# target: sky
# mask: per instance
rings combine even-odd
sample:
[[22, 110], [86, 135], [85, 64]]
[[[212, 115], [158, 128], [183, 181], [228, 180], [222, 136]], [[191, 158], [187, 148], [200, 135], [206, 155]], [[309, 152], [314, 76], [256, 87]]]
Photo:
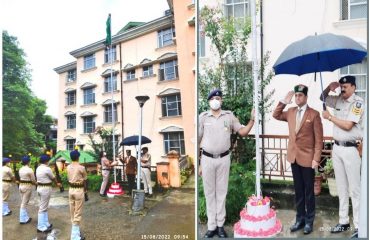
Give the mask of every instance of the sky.
[[32, 72], [32, 78], [31, 89], [36, 96], [46, 101], [48, 106], [47, 114], [57, 118], [59, 101], [64, 101], [64, 96], [58, 96], [58, 84], [59, 78], [57, 73], [52, 69], [77, 60], [69, 54], [72, 51], [88, 45], [95, 42], [105, 39], [105, 25], [109, 12], [111, 16], [112, 35], [114, 35], [124, 26], [130, 21], [147, 22], [163, 16], [165, 10], [170, 9], [166, 0], [73, 0], [2, 0], [1, 8], [0, 21], [2, 30], [6, 30], [9, 34], [18, 38], [19, 45], [25, 52], [27, 56], [26, 59]]

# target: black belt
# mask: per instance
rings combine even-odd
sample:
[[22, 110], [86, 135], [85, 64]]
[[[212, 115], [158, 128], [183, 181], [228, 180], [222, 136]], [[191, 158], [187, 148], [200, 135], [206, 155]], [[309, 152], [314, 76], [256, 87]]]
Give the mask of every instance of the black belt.
[[101, 169], [104, 171], [110, 171], [112, 169]]
[[69, 186], [72, 188], [84, 188], [84, 185], [80, 183], [79, 184], [77, 183], [70, 183], [69, 181]]
[[151, 167], [143, 166], [140, 168], [148, 168], [149, 169]]
[[32, 184], [32, 181], [26, 180], [20, 180], [20, 183], [31, 184]]
[[346, 147], [357, 147], [358, 145], [358, 143], [354, 141], [335, 141], [337, 140], [334, 141], [336, 145]]
[[52, 183], [39, 183], [38, 181], [37, 185], [40, 186], [52, 186]]
[[11, 183], [13, 181], [11, 180], [4, 179], [1, 181]]
[[209, 153], [204, 150], [202, 150], [202, 154], [208, 157], [215, 158], [221, 158], [228, 155], [230, 152], [230, 150], [228, 150], [220, 154], [213, 154]]

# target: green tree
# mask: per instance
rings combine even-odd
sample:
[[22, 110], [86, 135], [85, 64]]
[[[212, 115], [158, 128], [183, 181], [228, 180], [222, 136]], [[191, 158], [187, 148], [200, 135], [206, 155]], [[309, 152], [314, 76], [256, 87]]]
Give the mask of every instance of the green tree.
[[45, 115], [46, 107], [45, 101], [41, 100], [34, 96], [30, 88], [31, 78], [31, 71], [25, 59], [27, 54], [20, 48], [16, 37], [9, 35], [7, 31], [3, 31], [2, 37], [3, 51], [3, 139], [3, 155], [12, 154], [14, 158], [18, 158], [23, 155], [29, 152], [33, 154], [39, 154], [42, 150], [44, 143], [46, 133], [45, 129], [50, 128], [51, 122], [49, 121], [50, 116]]
[[[249, 120], [251, 111], [253, 107], [253, 85], [252, 66], [247, 54], [248, 40], [249, 42], [251, 31], [251, 24], [250, 19], [240, 20], [224, 17], [222, 11], [217, 8], [203, 7], [201, 11], [200, 23], [205, 35], [210, 38], [212, 48], [217, 57], [217, 64], [211, 66], [207, 63], [199, 67], [201, 68], [198, 85], [200, 98], [199, 105], [199, 113], [209, 109], [208, 105], [207, 96], [210, 90], [216, 88], [222, 89], [223, 93], [223, 109], [232, 110], [240, 120], [242, 124], [246, 124]], [[269, 53], [267, 53], [262, 60], [258, 78], [260, 83], [259, 96], [260, 103], [259, 108], [261, 115], [264, 116], [273, 103], [270, 98], [274, 94], [274, 90], [265, 94], [263, 100], [261, 97], [262, 92], [269, 83], [273, 75], [271, 70], [267, 71], [265, 68], [269, 60]], [[232, 142], [235, 142], [236, 147], [233, 154], [232, 160], [241, 163], [250, 160], [255, 156], [254, 141], [249, 139], [239, 137], [235, 132], [232, 136]]]
[[[112, 136], [113, 130], [111, 129], [106, 129], [102, 127], [96, 127], [95, 132], [88, 135], [89, 139], [89, 143], [87, 143], [91, 146], [92, 150], [88, 151], [91, 155], [93, 155], [95, 159], [100, 159], [99, 155], [101, 151], [105, 151], [107, 154], [107, 158], [111, 160], [113, 160], [113, 147], [112, 140], [113, 140]], [[119, 140], [116, 134], [115, 141], [115, 149], [116, 157], [118, 154], [119, 144]]]

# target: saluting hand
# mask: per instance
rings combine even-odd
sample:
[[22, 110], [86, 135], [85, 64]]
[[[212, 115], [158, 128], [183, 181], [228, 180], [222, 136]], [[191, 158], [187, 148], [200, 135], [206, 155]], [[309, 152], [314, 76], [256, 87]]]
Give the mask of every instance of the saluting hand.
[[284, 101], [287, 105], [288, 104], [292, 103], [292, 98], [294, 95], [295, 94], [294, 91], [289, 91], [284, 99]]
[[331, 91], [335, 92], [335, 89], [339, 87], [340, 85], [340, 83], [338, 82], [331, 82], [329, 85], [330, 92]]

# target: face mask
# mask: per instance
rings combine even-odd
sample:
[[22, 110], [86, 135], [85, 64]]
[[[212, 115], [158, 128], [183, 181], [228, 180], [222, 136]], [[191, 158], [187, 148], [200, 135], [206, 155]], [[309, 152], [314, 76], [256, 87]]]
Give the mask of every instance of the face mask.
[[221, 105], [221, 102], [218, 100], [214, 99], [210, 101], [209, 104], [211, 108], [211, 109], [216, 111], [216, 110], [220, 109]]

